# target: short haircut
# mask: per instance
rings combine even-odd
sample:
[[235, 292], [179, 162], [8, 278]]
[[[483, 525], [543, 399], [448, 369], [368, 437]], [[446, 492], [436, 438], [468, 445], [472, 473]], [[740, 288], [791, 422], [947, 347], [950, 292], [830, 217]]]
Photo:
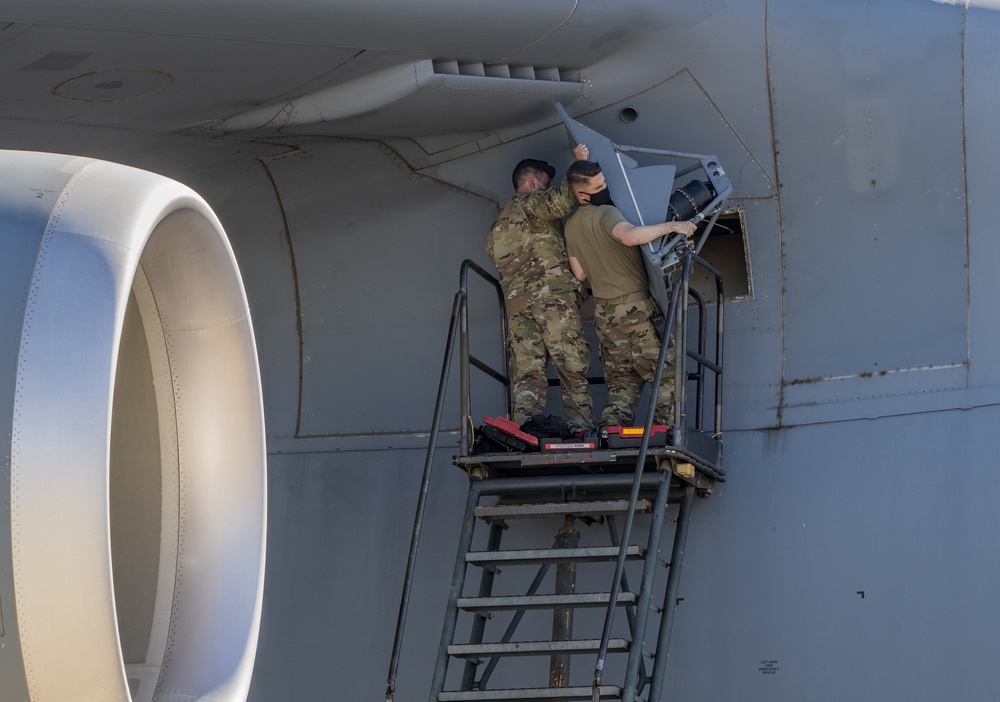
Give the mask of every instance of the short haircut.
[[570, 165], [568, 169], [566, 178], [575, 189], [585, 186], [589, 183], [589, 179], [601, 173], [602, 169], [599, 163], [585, 160], [577, 160]]
[[512, 174], [512, 181], [515, 191], [531, 174], [539, 178], [542, 174], [547, 175], [550, 181], [554, 178], [556, 172], [554, 168], [545, 161], [534, 159], [524, 159], [517, 164]]

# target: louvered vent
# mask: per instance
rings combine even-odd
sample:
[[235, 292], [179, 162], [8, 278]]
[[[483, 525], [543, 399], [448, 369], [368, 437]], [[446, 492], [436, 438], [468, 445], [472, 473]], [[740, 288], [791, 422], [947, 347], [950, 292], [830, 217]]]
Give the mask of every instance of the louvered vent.
[[465, 63], [454, 60], [434, 60], [433, 65], [433, 73], [439, 75], [474, 76], [478, 77], [576, 83], [580, 83], [580, 70], [561, 69], [556, 67], [541, 67], [526, 65], [520, 65], [516, 66], [503, 63], [495, 64], [485, 64], [481, 62], [469, 62]]

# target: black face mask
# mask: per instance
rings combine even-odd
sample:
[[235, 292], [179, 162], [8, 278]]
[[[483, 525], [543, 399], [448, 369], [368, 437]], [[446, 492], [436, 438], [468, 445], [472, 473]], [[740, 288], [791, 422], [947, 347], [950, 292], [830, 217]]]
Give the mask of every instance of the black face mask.
[[605, 205], [614, 205], [609, 189], [607, 188], [593, 194], [588, 194], [589, 203], [596, 206]]

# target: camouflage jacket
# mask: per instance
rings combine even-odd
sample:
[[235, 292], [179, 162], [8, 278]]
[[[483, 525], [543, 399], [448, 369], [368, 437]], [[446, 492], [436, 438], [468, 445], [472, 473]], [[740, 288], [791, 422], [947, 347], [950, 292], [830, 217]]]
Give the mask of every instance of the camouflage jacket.
[[505, 296], [508, 316], [550, 295], [564, 295], [581, 290], [581, 286], [570, 271], [561, 222], [561, 218], [569, 213], [576, 203], [568, 184], [565, 180], [559, 188], [549, 188], [527, 193], [517, 193], [501, 213], [486, 236], [486, 251], [497, 268]]

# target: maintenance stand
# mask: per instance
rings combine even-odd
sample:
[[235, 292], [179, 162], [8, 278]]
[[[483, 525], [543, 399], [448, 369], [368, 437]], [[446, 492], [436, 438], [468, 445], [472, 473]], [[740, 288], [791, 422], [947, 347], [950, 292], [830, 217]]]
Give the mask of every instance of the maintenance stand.
[[[508, 420], [488, 418], [479, 431], [501, 432], [511, 439], [506, 445], [473, 440], [469, 369], [476, 368], [503, 385], [506, 411], [511, 407], [505, 355], [502, 370], [496, 370], [469, 353], [468, 272], [475, 272], [497, 290], [504, 340], [507, 333], [500, 282], [472, 261], [463, 262], [460, 289], [455, 300], [401, 604], [386, 693], [387, 702], [393, 702], [397, 667], [430, 471], [456, 335], [460, 347], [461, 405], [460, 451], [453, 462], [469, 476], [469, 490], [429, 702], [580, 700], [660, 701], [689, 523], [695, 498], [708, 496], [725, 475], [722, 465], [721, 408], [724, 291], [720, 273], [682, 245], [672, 281], [665, 277], [669, 298], [667, 320], [676, 348], [687, 350], [675, 360], [675, 417], [682, 418], [668, 433], [652, 426], [652, 399], [645, 428], [626, 428], [601, 437], [594, 445], [536, 446]], [[717, 282], [712, 349], [707, 350], [707, 305], [688, 284], [692, 265], [702, 266]], [[553, 542], [529, 548], [500, 549], [502, 537], [511, 528], [538, 537], [540, 520], [563, 520]], [[535, 567], [534, 579], [516, 595], [496, 595], [495, 589], [502, 571], [517, 573]], [[524, 661], [495, 688], [489, 682], [499, 663], [510, 657], [548, 659], [548, 676]], [[590, 685], [570, 680], [570, 658], [585, 654], [597, 658]], [[608, 569], [603, 578], [588, 569], [588, 582], [598, 579], [608, 585], [595, 592], [577, 592], [577, 568], [585, 563]], [[518, 627], [539, 629], [525, 620], [540, 616], [552, 621], [549, 640], [526, 640], [516, 634]], [[661, 557], [669, 504], [679, 504], [669, 559]], [[607, 528], [606, 545], [580, 546], [580, 526]], [[704, 399], [709, 383], [714, 389], [714, 416], [710, 429], [703, 426]], [[474, 533], [478, 522], [489, 527], [485, 550], [474, 550]], [[478, 588], [471, 594], [465, 592], [470, 566], [479, 572]], [[641, 576], [630, 584], [625, 562], [641, 562]], [[655, 385], [659, 386], [670, 341], [661, 350]], [[449, 664], [459, 658], [463, 664], [462, 675], [448, 676]], [[466, 621], [469, 635], [457, 640], [460, 619]], [[647, 625], [652, 614], [660, 617], [655, 635]], [[626, 622], [614, 624], [615, 612], [623, 608]], [[698, 314], [689, 314], [689, 302], [694, 302]], [[666, 584], [656, 575], [665, 569]], [[532, 670], [539, 678], [526, 681]], [[514, 579], [527, 583], [527, 574]]]

